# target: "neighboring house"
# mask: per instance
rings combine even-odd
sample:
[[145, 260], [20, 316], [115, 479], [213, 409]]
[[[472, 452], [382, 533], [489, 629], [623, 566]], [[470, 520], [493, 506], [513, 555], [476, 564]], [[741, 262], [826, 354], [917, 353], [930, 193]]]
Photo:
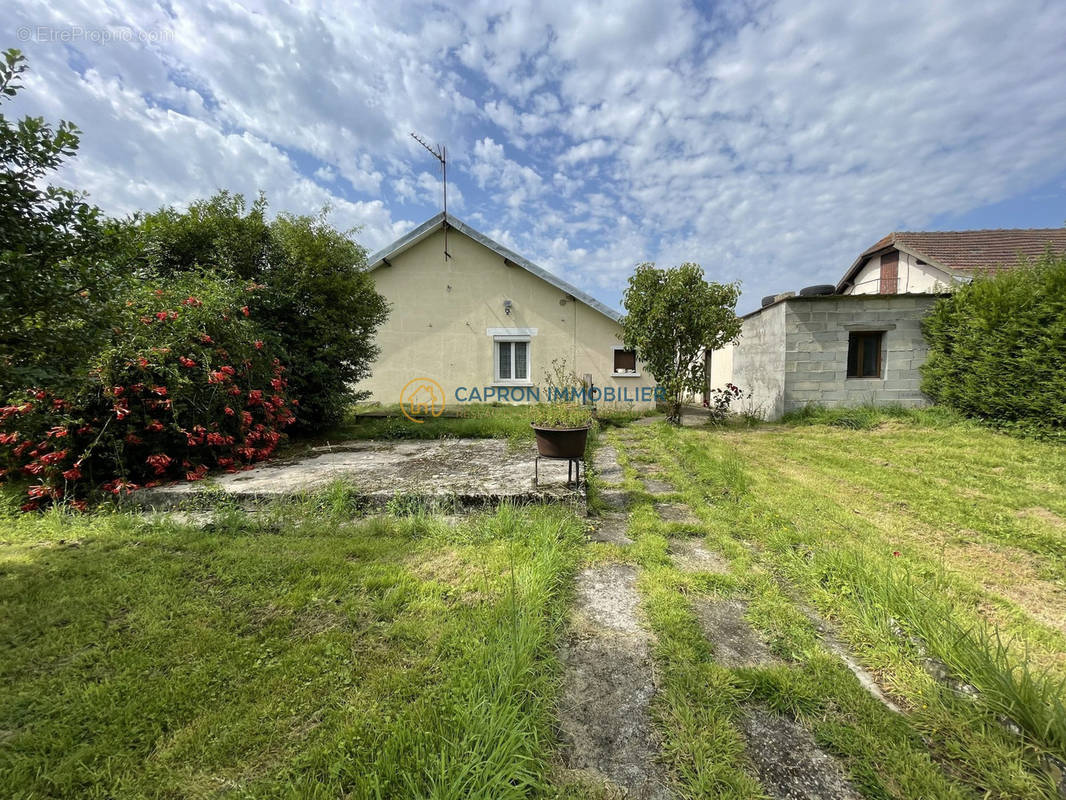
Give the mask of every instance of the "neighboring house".
[[654, 381], [621, 343], [621, 314], [450, 215], [438, 214], [372, 257], [369, 266], [378, 291], [391, 303], [391, 313], [376, 337], [381, 350], [370, 377], [358, 387], [370, 391], [372, 399], [386, 404], [400, 403], [405, 386], [415, 379], [428, 378], [443, 387], [447, 405], [484, 401], [527, 402], [546, 398], [544, 376], [558, 360], [579, 377], [590, 376], [601, 404], [651, 406]]
[[742, 317], [742, 332], [738, 344], [710, 354], [710, 386], [715, 389], [730, 381], [749, 394], [745, 409], [771, 420], [810, 404], [830, 406], [897, 403], [906, 406], [922, 406], [930, 401], [920, 390], [920, 367], [927, 357], [927, 346], [921, 331], [921, 321], [940, 295], [977, 274], [1015, 267], [1021, 258], [1035, 258], [1047, 252], [1066, 253], [1066, 229], [892, 233], [862, 253], [835, 287], [825, 286], [765, 298], [761, 308]]
[[933, 293], [947, 289], [956, 283], [969, 281], [974, 274], [1012, 268], [1022, 258], [1038, 258], [1049, 250], [1057, 253], [1066, 252], [1066, 228], [1056, 229], [1001, 229], [949, 232], [896, 232], [888, 235], [862, 253], [850, 267], [836, 287], [837, 294], [868, 294]]

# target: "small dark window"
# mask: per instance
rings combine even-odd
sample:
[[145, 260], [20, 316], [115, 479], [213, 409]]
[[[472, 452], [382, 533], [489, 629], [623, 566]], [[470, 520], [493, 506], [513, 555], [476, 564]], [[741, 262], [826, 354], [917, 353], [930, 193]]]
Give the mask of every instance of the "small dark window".
[[882, 349], [883, 331], [850, 332], [849, 339], [847, 370], [847, 377], [854, 378], [881, 377], [882, 370], [881, 357]]
[[617, 349], [614, 352], [614, 358], [613, 371], [616, 373], [636, 373], [636, 360], [635, 351], [631, 350]]

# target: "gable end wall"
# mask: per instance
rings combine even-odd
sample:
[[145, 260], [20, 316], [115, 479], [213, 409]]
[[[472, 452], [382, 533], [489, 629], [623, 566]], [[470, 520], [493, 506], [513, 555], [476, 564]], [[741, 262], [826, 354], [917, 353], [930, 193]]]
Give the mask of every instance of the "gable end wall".
[[[544, 374], [552, 368], [552, 360], [563, 360], [577, 375], [592, 374], [595, 385], [621, 396], [637, 397], [642, 387], [654, 387], [654, 379], [644, 370], [639, 376], [613, 376], [614, 347], [621, 344], [622, 325], [518, 265], [508, 266], [500, 255], [455, 229], [448, 236], [449, 259], [444, 259], [444, 235], [438, 231], [390, 259], [392, 266], [381, 266], [371, 272], [377, 289], [391, 304], [390, 316], [377, 333], [380, 355], [372, 366], [372, 375], [357, 388], [370, 392], [372, 399], [385, 404], [399, 403], [403, 387], [413, 378], [431, 378], [442, 386], [449, 406], [457, 403], [455, 392], [494, 386], [494, 351], [489, 329], [537, 330], [530, 340], [530, 386], [544, 387]], [[653, 403], [616, 402], [612, 404], [647, 406]], [[510, 314], [504, 309], [506, 300], [511, 301]]]

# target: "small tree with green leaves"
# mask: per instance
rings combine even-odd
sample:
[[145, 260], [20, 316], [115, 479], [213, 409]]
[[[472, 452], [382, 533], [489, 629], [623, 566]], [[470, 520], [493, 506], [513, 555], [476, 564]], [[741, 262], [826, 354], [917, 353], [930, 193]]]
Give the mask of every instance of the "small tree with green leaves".
[[696, 263], [685, 263], [675, 268], [661, 269], [650, 263], [641, 263], [630, 278], [624, 298], [623, 343], [634, 351], [667, 396], [669, 421], [679, 424], [683, 396], [686, 391], [701, 392], [706, 384], [706, 353], [737, 339], [741, 324], [734, 311], [739, 295], [739, 285], [735, 283], [723, 284], [706, 280], [702, 268]]
[[[0, 398], [29, 385], [56, 387], [68, 390], [82, 381], [89, 357], [109, 336], [116, 292], [125, 271], [113, 260], [121, 250], [115, 244], [120, 230], [77, 192], [46, 184], [49, 175], [76, 153], [80, 131], [66, 120], [53, 127], [41, 118], [27, 117], [15, 121], [0, 114]], [[20, 88], [26, 60], [18, 50], [10, 49], [0, 54], [0, 102], [14, 97]]]

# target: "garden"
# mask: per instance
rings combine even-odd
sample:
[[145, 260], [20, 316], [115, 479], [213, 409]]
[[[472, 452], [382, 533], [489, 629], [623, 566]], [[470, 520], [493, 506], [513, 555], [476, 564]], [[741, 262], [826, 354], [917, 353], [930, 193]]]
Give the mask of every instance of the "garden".
[[[375, 356], [374, 333], [389, 311], [365, 270], [366, 253], [348, 234], [330, 227], [324, 216], [268, 215], [264, 197], [252, 203], [224, 192], [183, 209], [164, 208], [119, 219], [108, 218], [76, 191], [46, 183], [77, 151], [79, 132], [72, 123], [0, 117], [3, 190], [0, 194], [0, 331], [0, 475], [24, 512], [58, 505], [78, 512], [101, 500], [171, 481], [200, 481], [213, 472], [235, 472], [271, 457], [291, 433], [307, 436], [339, 424], [358, 395], [351, 387], [366, 375]], [[19, 93], [27, 66], [20, 53], [10, 50], [0, 66], [0, 98], [7, 100]]]
[[[859, 797], [1056, 797], [1054, 770], [1066, 760], [1064, 711], [1066, 462], [1060, 445], [999, 433], [950, 413], [890, 411], [737, 429], [622, 423], [600, 429], [594, 451], [618, 453], [619, 473], [593, 473], [592, 518], [565, 507], [507, 507], [451, 519], [415, 506], [367, 517], [343, 483], [248, 514], [220, 499], [206, 521], [101, 509], [75, 515], [58, 506], [31, 515], [7, 511], [0, 532], [0, 731], [0, 779], [11, 797], [612, 797], [610, 785], [575, 770], [568, 720], [574, 651], [588, 634], [572, 611], [586, 571], [632, 570], [632, 615], [661, 681], [640, 717], [664, 783], [675, 797], [756, 797], [775, 792], [761, 760], [774, 746], [767, 730], [753, 740], [750, 720], [784, 720], [805, 734]], [[735, 631], [725, 638], [705, 631], [708, 609], [735, 608], [758, 657], [738, 661]], [[611, 519], [614, 485], [627, 495], [617, 540], [595, 533]], [[862, 666], [894, 708], [873, 696], [848, 668], [841, 653]], [[663, 515], [684, 505], [687, 518]]]
[[[737, 286], [709, 283], [698, 266], [636, 268], [626, 296], [625, 340], [667, 391], [667, 417], [554, 403], [525, 407], [477, 405], [419, 423], [366, 401], [353, 388], [374, 363], [374, 332], [389, 312], [365, 271], [366, 251], [322, 216], [269, 215], [266, 202], [227, 194], [116, 220], [48, 179], [78, 148], [73, 124], [0, 118], [0, 293], [0, 784], [10, 798], [278, 797], [564, 798], [679, 797], [1049, 798], [1066, 796], [1066, 381], [1066, 260], [1053, 258], [976, 281], [940, 302], [925, 324], [933, 352], [923, 374], [934, 408], [808, 408], [773, 426], [728, 414], [738, 387], [717, 395], [705, 426], [679, 427], [683, 396], [705, 385], [703, 352], [735, 337]], [[372, 511], [348, 482], [330, 482], [245, 509], [207, 479], [249, 470], [281, 454], [329, 453], [337, 442], [461, 438], [531, 450], [536, 429], [587, 429], [588, 505], [501, 505], [459, 515], [402, 499]], [[111, 501], [166, 484], [206, 486], [202, 514], [150, 513]], [[26, 63], [11, 50], [0, 67], [0, 99], [19, 92]]]

